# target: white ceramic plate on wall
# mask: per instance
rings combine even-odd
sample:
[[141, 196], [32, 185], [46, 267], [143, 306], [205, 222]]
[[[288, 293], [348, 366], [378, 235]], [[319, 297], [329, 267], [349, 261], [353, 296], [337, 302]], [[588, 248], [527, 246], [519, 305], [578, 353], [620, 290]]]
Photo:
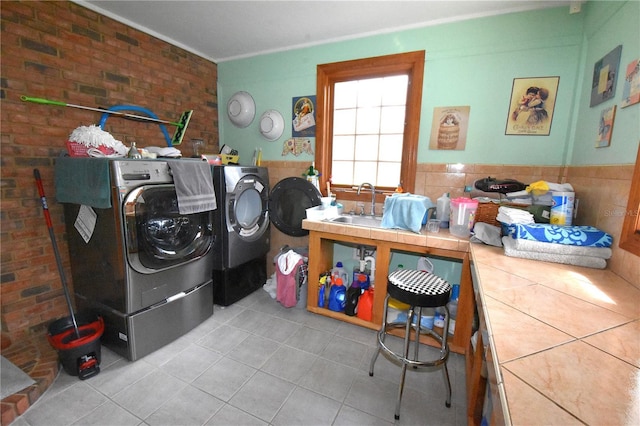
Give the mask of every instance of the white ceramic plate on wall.
[[276, 140], [283, 134], [284, 128], [284, 121], [283, 117], [279, 111], [271, 109], [266, 111], [261, 115], [260, 122], [260, 132], [264, 138], [270, 141]]
[[247, 92], [243, 91], [238, 91], [229, 100], [227, 104], [227, 113], [230, 120], [236, 127], [243, 128], [247, 127], [253, 120], [255, 116], [255, 102], [251, 95]]

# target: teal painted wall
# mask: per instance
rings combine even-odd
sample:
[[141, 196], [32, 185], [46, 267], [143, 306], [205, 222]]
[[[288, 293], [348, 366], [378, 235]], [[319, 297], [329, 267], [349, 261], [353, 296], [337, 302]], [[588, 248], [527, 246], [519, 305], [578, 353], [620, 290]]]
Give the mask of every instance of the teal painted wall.
[[[425, 49], [426, 55], [418, 163], [455, 163], [561, 165], [578, 160], [573, 152], [572, 139], [578, 124], [586, 127], [585, 120], [575, 111], [582, 110], [580, 90], [591, 50], [585, 47], [585, 41], [606, 45], [606, 51], [627, 40], [637, 29], [637, 25], [619, 18], [619, 26], [607, 27], [623, 41], [609, 45], [600, 33], [594, 33], [590, 39], [591, 30], [585, 30], [585, 24], [590, 18], [588, 7], [586, 12], [570, 15], [565, 7], [504, 15], [403, 31], [225, 62], [218, 64], [220, 111], [220, 141], [240, 151], [242, 165], [250, 162], [255, 148], [262, 147], [264, 160], [312, 161], [313, 156], [308, 154], [281, 156], [283, 142], [291, 136], [291, 99], [296, 96], [313, 95], [316, 90], [316, 66], [320, 64]], [[536, 77], [541, 76], [561, 76], [550, 136], [505, 136], [505, 129], [513, 80], [517, 77]], [[438, 151], [428, 149], [434, 106], [470, 105], [471, 109], [466, 149], [462, 151]], [[234, 127], [226, 116], [226, 102], [239, 89], [250, 92], [256, 101], [256, 119], [245, 129]], [[276, 109], [285, 116], [286, 128], [281, 138], [273, 142], [266, 141], [259, 133], [259, 117], [266, 109]], [[628, 149], [623, 152], [612, 152], [606, 162], [629, 163]], [[615, 8], [633, 12], [639, 5], [635, 2], [615, 2]], [[602, 164], [600, 156], [590, 155], [581, 160], [590, 164]], [[591, 146], [596, 144], [594, 127]], [[595, 5], [593, 14], [597, 13], [601, 5]], [[620, 100], [621, 86], [615, 98]]]
[[[585, 42], [583, 71], [575, 129], [575, 136], [570, 141], [570, 150], [572, 154], [568, 162], [573, 165], [612, 164], [633, 163], [636, 157], [640, 135], [640, 103], [624, 108], [620, 108], [626, 67], [631, 61], [640, 57], [640, 1], [620, 2], [588, 2], [585, 17]], [[615, 97], [590, 108], [591, 86], [594, 69], [594, 64], [618, 45], [623, 45], [616, 88]], [[616, 116], [610, 146], [605, 148], [595, 148], [599, 120], [602, 110], [617, 104]]]

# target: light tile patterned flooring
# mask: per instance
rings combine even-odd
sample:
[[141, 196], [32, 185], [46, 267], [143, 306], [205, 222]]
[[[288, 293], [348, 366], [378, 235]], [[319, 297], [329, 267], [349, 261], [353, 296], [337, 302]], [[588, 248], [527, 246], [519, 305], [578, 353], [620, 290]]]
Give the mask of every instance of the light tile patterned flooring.
[[[226, 309], [215, 305], [213, 316], [180, 339], [135, 362], [128, 361], [106, 348], [102, 348], [101, 373], [84, 381], [61, 371], [53, 384], [39, 400], [11, 424], [16, 426], [91, 425], [338, 425], [385, 425], [394, 423], [394, 412], [401, 367], [379, 355], [373, 378], [368, 375], [369, 362], [375, 350], [375, 331], [314, 314], [298, 308], [285, 309], [261, 289]], [[444, 384], [441, 371], [408, 371], [398, 425], [466, 425], [466, 400], [463, 356], [452, 353], [448, 362], [453, 394], [451, 408], [445, 408]]]

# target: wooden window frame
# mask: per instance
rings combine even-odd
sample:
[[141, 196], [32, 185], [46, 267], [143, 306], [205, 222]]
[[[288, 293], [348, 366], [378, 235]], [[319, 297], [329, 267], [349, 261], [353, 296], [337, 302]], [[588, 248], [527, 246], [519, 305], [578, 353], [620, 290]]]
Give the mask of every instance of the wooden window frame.
[[[424, 70], [425, 56], [424, 50], [406, 53], [317, 65], [316, 145], [315, 166], [321, 171], [320, 184], [324, 195], [327, 182], [331, 175], [334, 96], [334, 84], [338, 82], [403, 74], [408, 75], [407, 106], [404, 134], [400, 182], [405, 192], [414, 192], [417, 164], [417, 158]], [[332, 192], [337, 192], [340, 199], [356, 200], [356, 191], [351, 187], [343, 185], [332, 185]], [[385, 195], [396, 188], [380, 188], [376, 195], [376, 202], [383, 202]]]
[[619, 247], [640, 257], [640, 144], [639, 144], [637, 156], [633, 175], [631, 183], [631, 187], [627, 207], [625, 214], [619, 245]]

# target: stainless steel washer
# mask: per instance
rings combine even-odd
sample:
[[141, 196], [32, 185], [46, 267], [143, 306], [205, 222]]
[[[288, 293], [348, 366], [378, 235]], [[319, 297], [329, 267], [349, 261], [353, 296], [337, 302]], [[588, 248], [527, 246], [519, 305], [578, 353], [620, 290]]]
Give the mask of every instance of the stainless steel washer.
[[[68, 203], [64, 204], [74, 289], [78, 307], [96, 312], [105, 318], [104, 344], [128, 359], [135, 360], [152, 352], [186, 333], [213, 313], [212, 259], [210, 253], [213, 241], [212, 211], [192, 214], [179, 214], [177, 197], [168, 161], [109, 160], [109, 171], [112, 208], [97, 208]], [[87, 231], [79, 232], [78, 223], [87, 220], [86, 215], [95, 217], [95, 226], [85, 242]], [[65, 160], [66, 167], [73, 167], [73, 161]], [[90, 159], [72, 159], [79, 161]]]

